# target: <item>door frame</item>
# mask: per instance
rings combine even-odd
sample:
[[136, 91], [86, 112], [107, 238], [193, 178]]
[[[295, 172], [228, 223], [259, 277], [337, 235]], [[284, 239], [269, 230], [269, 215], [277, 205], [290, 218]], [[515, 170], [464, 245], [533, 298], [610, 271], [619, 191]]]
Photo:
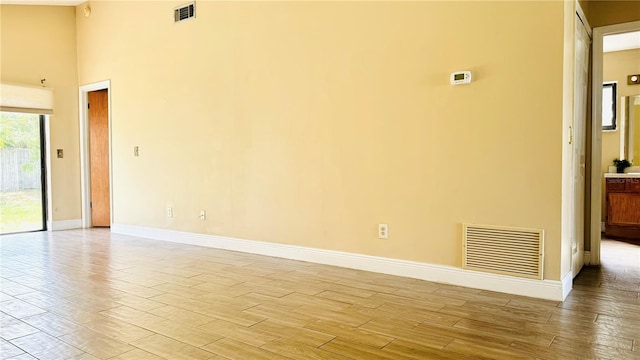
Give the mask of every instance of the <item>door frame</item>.
[[46, 182], [46, 217], [45, 221], [46, 225], [46, 231], [54, 231], [53, 210], [53, 200], [51, 188], [52, 188], [52, 173], [51, 150], [50, 146], [51, 142], [50, 119], [50, 115], [41, 115], [44, 117], [43, 130], [43, 134], [45, 143], [44, 150], [46, 172], [46, 176], [44, 179]]
[[590, 244], [589, 265], [599, 265], [601, 257], [600, 253], [602, 224], [601, 225], [602, 183], [601, 165], [602, 159], [602, 97], [603, 69], [603, 37], [606, 35], [640, 30], [640, 21], [629, 22], [593, 28], [592, 79], [592, 136], [591, 140], [592, 144], [591, 161], [591, 209]]
[[[577, 118], [578, 109], [576, 109], [576, 103], [577, 95], [576, 86], [578, 82], [578, 55], [576, 51], [578, 40], [578, 27], [581, 26], [585, 29], [588, 40], [586, 58], [588, 71], [591, 60], [589, 56], [589, 50], [593, 41], [593, 32], [580, 4], [576, 2], [576, 12], [574, 20], [574, 76], [573, 81], [574, 85], [573, 92], [573, 114], [571, 134], [571, 188], [573, 222], [574, 226], [572, 233], [571, 256], [571, 269], [574, 279], [586, 263], [585, 249], [585, 240], [587, 235], [584, 229], [587, 214], [585, 209], [586, 205], [586, 199], [587, 181], [588, 175], [585, 168], [587, 154], [586, 150], [587, 146], [587, 125], [588, 119], [587, 114], [589, 81], [587, 72], [586, 85], [583, 108], [584, 113], [582, 117]], [[584, 153], [585, 160], [585, 164], [580, 164], [580, 159], [577, 164], [575, 156], [577, 147], [580, 153]], [[582, 185], [576, 190], [576, 176], [582, 177]], [[579, 136], [583, 137], [579, 144], [575, 141]], [[577, 133], [576, 129], [581, 129], [580, 134]], [[580, 122], [581, 126], [577, 127], [577, 122]], [[577, 238], [580, 233], [582, 238]]]
[[39, 125], [40, 147], [40, 162], [39, 164], [41, 172], [40, 178], [42, 195], [41, 193], [42, 209], [43, 212], [42, 217], [43, 227], [42, 231], [47, 231], [50, 229], [49, 222], [50, 217], [49, 213], [50, 205], [49, 185], [50, 181], [50, 173], [49, 168], [50, 164], [48, 146], [49, 143], [48, 138], [48, 128], [47, 124], [48, 120], [47, 115], [39, 114]]
[[[38, 165], [40, 169], [41, 210], [42, 214], [41, 218], [42, 228], [34, 230], [23, 230], [15, 232], [10, 232], [2, 233], [2, 235], [7, 235], [19, 233], [23, 233], [44, 231], [46, 232], [54, 230], [52, 217], [53, 213], [52, 198], [52, 192], [50, 191], [51, 177], [51, 154], [49, 146], [50, 142], [49, 115], [36, 113], [18, 112], [17, 113], [33, 115], [38, 116], [38, 133], [40, 152]], [[9, 113], [12, 111], [6, 111]]]
[[89, 146], [89, 127], [88, 104], [88, 93], [94, 91], [107, 89], [108, 113], [108, 144], [109, 148], [108, 153], [109, 159], [108, 163], [109, 169], [109, 179], [110, 187], [109, 191], [110, 211], [110, 227], [113, 223], [113, 198], [112, 143], [111, 122], [112, 118], [111, 101], [111, 83], [109, 79], [102, 81], [85, 85], [79, 87], [79, 119], [80, 141], [80, 157], [81, 179], [81, 196], [82, 218], [82, 228], [91, 228], [91, 200]]

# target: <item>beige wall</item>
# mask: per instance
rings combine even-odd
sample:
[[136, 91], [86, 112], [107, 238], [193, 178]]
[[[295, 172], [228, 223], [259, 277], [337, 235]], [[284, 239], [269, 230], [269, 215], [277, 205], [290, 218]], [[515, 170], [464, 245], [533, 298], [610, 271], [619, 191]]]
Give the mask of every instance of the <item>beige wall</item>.
[[54, 6], [19, 6], [1, 5], [0, 10], [0, 38], [1, 44], [0, 63], [0, 77], [3, 82], [7, 82], [32, 85], [40, 85], [40, 79], [45, 78], [47, 86], [54, 88], [54, 115], [50, 117], [50, 137], [49, 149], [55, 154], [56, 149], [63, 149], [65, 158], [60, 159], [53, 157], [51, 161], [51, 183], [48, 188], [52, 195], [53, 221], [81, 219], [78, 120], [78, 97], [75, 8]]
[[614, 1], [615, 0], [594, 1], [588, 0], [590, 1], [580, 1], [592, 27], [598, 27], [640, 20], [640, 1], [630, 0]]
[[[181, 2], [93, 2], [91, 16], [77, 15], [80, 85], [108, 79], [112, 80], [114, 223], [229, 236], [457, 266], [461, 266], [461, 222], [492, 224], [546, 229], [545, 278], [559, 280], [560, 272], [562, 126], [563, 6], [562, 2], [199, 2], [195, 20], [173, 25], [170, 12]], [[450, 86], [447, 79], [453, 70], [473, 70], [474, 82], [466, 86]], [[390, 240], [377, 240], [377, 223], [390, 224]], [[174, 206], [174, 219], [165, 218], [166, 206]], [[207, 209], [207, 221], [198, 220], [199, 209]], [[133, 157], [133, 146], [140, 146], [140, 157]]]
[[[617, 81], [617, 91], [618, 105], [616, 117], [619, 125], [621, 117], [620, 110], [620, 97], [625, 96], [640, 95], [640, 85], [627, 85], [627, 75], [640, 73], [640, 49], [603, 53], [603, 82], [610, 82]], [[608, 167], [613, 164], [613, 160], [620, 157], [620, 128], [615, 131], [603, 131], [602, 138], [602, 161], [601, 165], [602, 173], [608, 172]], [[604, 178], [602, 178], [602, 221], [605, 221], [605, 203]]]
[[578, 0], [578, 2], [586, 17], [588, 22], [590, 22], [591, 17], [590, 8], [590, 1], [584, 0]]

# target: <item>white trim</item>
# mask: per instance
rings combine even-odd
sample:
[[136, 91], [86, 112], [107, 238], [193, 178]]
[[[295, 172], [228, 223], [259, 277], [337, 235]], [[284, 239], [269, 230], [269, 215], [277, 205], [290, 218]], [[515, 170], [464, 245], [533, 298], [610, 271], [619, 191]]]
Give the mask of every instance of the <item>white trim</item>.
[[70, 220], [53, 221], [50, 230], [52, 231], [67, 230], [74, 229], [78, 229], [82, 228], [82, 220], [80, 219], [74, 219]]
[[585, 251], [584, 254], [585, 264], [590, 264], [590, 255], [591, 257], [590, 251]]
[[37, 5], [58, 6], [76, 6], [84, 2], [84, 0], [0, 0], [0, 5]]
[[602, 179], [600, 166], [602, 154], [602, 91], [601, 87], [603, 82], [603, 37], [610, 34], [621, 33], [640, 30], [640, 21], [631, 22], [600, 27], [593, 28], [593, 50], [592, 54], [593, 58], [592, 79], [592, 119], [591, 188], [591, 226], [590, 241], [591, 245], [590, 252], [590, 265], [600, 265], [600, 244], [602, 227], [600, 226], [601, 218], [601, 208], [602, 194], [601, 189]]
[[52, 178], [51, 145], [52, 147], [51, 141], [50, 122], [49, 115], [44, 115], [45, 157], [45, 166], [46, 176], [45, 180], [46, 204], [46, 229], [52, 229], [53, 225], [53, 213]]
[[565, 277], [562, 282], [554, 280], [536, 280], [486, 273], [466, 270], [456, 267], [410, 261], [351, 253], [258, 241], [239, 239], [227, 237], [121, 224], [113, 224], [110, 231], [114, 233], [165, 241], [269, 256], [362, 270], [455, 285], [532, 297], [561, 301], [565, 298], [570, 290], [572, 277]]
[[586, 29], [588, 34], [591, 39], [593, 38], [593, 34], [592, 29], [582, 8], [578, 0], [575, 1], [576, 12], [579, 17], [580, 17], [580, 21], [582, 22]]
[[112, 114], [111, 103], [111, 89], [110, 80], [107, 80], [81, 86], [79, 87], [79, 120], [80, 142], [81, 187], [82, 228], [91, 228], [91, 215], [90, 204], [91, 198], [89, 157], [87, 156], [89, 153], [88, 110], [87, 112], [88, 98], [88, 92], [106, 89], [108, 92], [108, 134], [109, 138], [108, 142], [109, 146], [108, 154], [109, 158], [110, 208], [110, 224], [113, 224], [113, 204], [112, 149], [111, 144], [112, 140], [111, 129]]
[[562, 286], [562, 296], [561, 300], [564, 301], [571, 291], [572, 289], [573, 280], [574, 276], [572, 272], [573, 271], [569, 271], [563, 278], [561, 282]]

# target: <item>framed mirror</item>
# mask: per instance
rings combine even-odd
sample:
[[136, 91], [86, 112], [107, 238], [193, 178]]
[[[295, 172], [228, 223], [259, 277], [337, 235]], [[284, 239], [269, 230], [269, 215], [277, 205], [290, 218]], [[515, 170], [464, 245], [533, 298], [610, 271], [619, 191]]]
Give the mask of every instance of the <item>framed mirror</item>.
[[620, 113], [621, 117], [620, 122], [620, 158], [628, 160], [635, 165], [640, 165], [640, 94], [636, 95], [628, 96], [622, 96], [620, 99]]

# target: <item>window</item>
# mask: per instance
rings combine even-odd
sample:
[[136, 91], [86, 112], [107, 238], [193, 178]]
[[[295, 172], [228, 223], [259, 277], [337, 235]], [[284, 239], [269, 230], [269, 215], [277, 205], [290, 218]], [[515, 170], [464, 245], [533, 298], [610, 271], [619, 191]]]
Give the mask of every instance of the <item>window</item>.
[[616, 109], [617, 87], [617, 83], [603, 83], [602, 110], [602, 130], [616, 130]]

